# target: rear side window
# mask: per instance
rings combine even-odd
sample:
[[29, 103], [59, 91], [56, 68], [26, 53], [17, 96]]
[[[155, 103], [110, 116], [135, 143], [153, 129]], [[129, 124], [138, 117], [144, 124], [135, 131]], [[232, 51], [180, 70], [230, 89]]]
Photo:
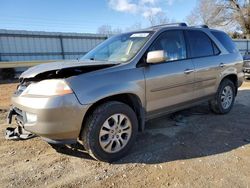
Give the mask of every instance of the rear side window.
[[236, 45], [226, 33], [222, 32], [211, 31], [213, 32], [211, 32], [217, 39], [218, 40], [219, 40], [222, 45], [226, 48], [229, 53], [234, 53], [238, 52]]
[[218, 48], [214, 49], [214, 45], [211, 40], [204, 32], [200, 31], [192, 30], [194, 31], [186, 31], [187, 39], [189, 43], [191, 52], [190, 56], [193, 58], [203, 57], [215, 55], [217, 53], [215, 52], [216, 50], [218, 54]]

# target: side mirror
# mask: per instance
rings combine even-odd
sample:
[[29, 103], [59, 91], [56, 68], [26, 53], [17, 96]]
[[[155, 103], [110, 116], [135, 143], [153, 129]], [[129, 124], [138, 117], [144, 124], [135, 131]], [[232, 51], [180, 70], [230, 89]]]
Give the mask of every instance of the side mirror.
[[166, 58], [163, 50], [156, 50], [158, 51], [154, 51], [148, 52], [147, 57], [147, 63], [153, 64], [156, 63], [160, 63], [166, 61]]

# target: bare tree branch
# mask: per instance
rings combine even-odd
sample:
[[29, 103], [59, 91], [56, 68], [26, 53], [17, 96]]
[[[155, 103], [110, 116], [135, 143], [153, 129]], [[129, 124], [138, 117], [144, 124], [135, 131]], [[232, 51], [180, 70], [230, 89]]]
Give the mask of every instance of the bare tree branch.
[[233, 33], [236, 31], [232, 31], [232, 29], [237, 30], [235, 29], [239, 27], [244, 34], [245, 37], [250, 38], [250, 5], [249, 0], [209, 0], [211, 1], [205, 0], [199, 0], [196, 7], [195, 8], [187, 18], [187, 22], [189, 23], [196, 24], [205, 24], [209, 26], [210, 27], [221, 27], [225, 29], [226, 29], [226, 27], [230, 28], [231, 25], [231, 32]]
[[168, 18], [163, 12], [160, 12], [156, 14], [152, 14], [148, 15], [148, 16], [147, 18], [150, 24], [150, 26], [160, 25], [162, 24], [166, 24], [170, 22], [170, 20]]
[[108, 35], [112, 35], [122, 33], [122, 30], [119, 28], [114, 29], [109, 25], [104, 25], [100, 26], [97, 30], [97, 33], [102, 34]]

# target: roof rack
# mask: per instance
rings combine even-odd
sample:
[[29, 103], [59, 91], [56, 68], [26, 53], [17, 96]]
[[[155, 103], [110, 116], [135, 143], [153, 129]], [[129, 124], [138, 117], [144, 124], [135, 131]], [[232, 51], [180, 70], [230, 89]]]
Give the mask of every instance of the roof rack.
[[171, 27], [178, 26], [187, 27], [187, 24], [185, 23], [172, 23], [168, 24], [165, 24], [157, 25], [150, 27], [152, 28], [165, 27], [166, 26]]
[[192, 26], [190, 27], [199, 28], [210, 28], [206, 25], [200, 25], [196, 26]]

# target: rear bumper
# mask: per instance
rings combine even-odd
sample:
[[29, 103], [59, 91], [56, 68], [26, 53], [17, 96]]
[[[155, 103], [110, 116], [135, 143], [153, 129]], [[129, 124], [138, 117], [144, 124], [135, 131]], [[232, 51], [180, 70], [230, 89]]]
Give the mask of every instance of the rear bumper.
[[88, 106], [80, 104], [74, 94], [70, 94], [62, 96], [45, 97], [23, 96], [13, 96], [12, 99], [13, 109], [14, 113], [10, 114], [10, 120], [14, 114], [21, 125], [24, 129], [37, 135], [45, 138], [45, 140], [49, 140], [57, 142], [62, 142], [66, 140], [76, 140], [78, 137], [81, 129], [83, 118], [88, 108]]

